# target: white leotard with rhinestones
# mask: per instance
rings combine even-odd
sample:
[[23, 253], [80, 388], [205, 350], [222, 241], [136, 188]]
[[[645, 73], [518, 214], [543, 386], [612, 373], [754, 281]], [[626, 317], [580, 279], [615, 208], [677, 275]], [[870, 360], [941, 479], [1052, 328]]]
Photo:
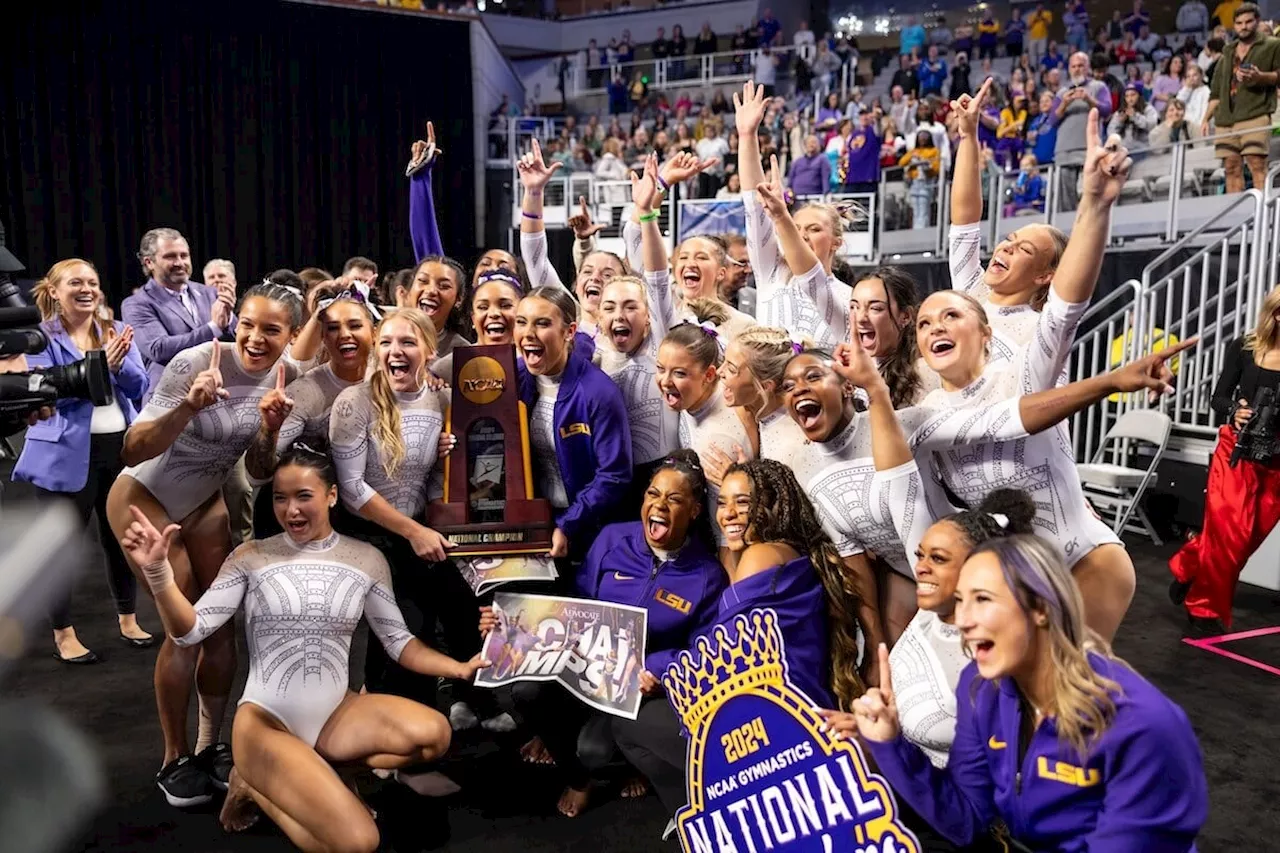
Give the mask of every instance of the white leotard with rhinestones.
[[[180, 352], [169, 363], [136, 423], [153, 421], [181, 405], [197, 375], [209, 367], [214, 345], [221, 346], [220, 371], [228, 398], [219, 400], [195, 414], [169, 448], [157, 456], [136, 465], [124, 468], [121, 474], [131, 477], [147, 488], [172, 520], [180, 521], [221, 489], [229, 473], [250, 445], [260, 426], [259, 400], [276, 385], [276, 365], [259, 373], [250, 373], [242, 366], [234, 343], [209, 342]], [[296, 369], [285, 361], [286, 382], [297, 376]]]
[[[848, 425], [825, 442], [813, 442], [811, 452], [802, 454], [791, 463], [798, 480], [811, 497], [825, 530], [831, 537], [842, 557], [871, 551], [901, 575], [914, 579], [913, 564], [892, 513], [896, 503], [934, 519], [952, 511], [942, 491], [930, 476], [906, 482], [890, 482], [876, 470], [872, 455], [871, 432], [868, 413], [856, 413]], [[895, 412], [916, 458], [928, 466], [929, 450], [957, 445], [1001, 443], [1025, 435], [1016, 400], [1001, 400], [983, 408], [958, 410], [944, 407], [911, 407]]]
[[277, 452], [282, 454], [296, 441], [301, 440], [313, 448], [319, 450], [328, 446], [330, 412], [338, 396], [343, 390], [358, 385], [362, 381], [348, 382], [335, 375], [330, 364], [325, 364], [311, 370], [287, 386], [286, 394], [294, 404], [278, 435]]
[[377, 493], [408, 518], [417, 518], [426, 506], [430, 485], [428, 481], [436, 467], [438, 440], [444, 424], [443, 413], [447, 405], [447, 390], [438, 392], [425, 387], [414, 394], [395, 392], [400, 416], [400, 428], [406, 455], [393, 475], [387, 473], [381, 446], [373, 432], [375, 417], [369, 384], [363, 383], [340, 392], [333, 406], [329, 429], [330, 449], [339, 477], [339, 491], [345, 506], [356, 513]]
[[[711, 392], [707, 400], [696, 409], [681, 411], [679, 419], [679, 447], [696, 451], [704, 468], [707, 464], [707, 452], [714, 446], [733, 459], [735, 455], [735, 447], [740, 447], [747, 459], [753, 458], [752, 447], [748, 433], [736, 409], [729, 407], [724, 401], [720, 388], [716, 386]], [[719, 488], [708, 483], [708, 502], [712, 510], [712, 527], [718, 544], [723, 545], [725, 540], [715, 520], [714, 509], [717, 505]]]
[[849, 310], [852, 288], [824, 270], [820, 263], [803, 274], [793, 276], [781, 253], [772, 221], [753, 190], [742, 195], [746, 218], [746, 237], [748, 252], [758, 289], [756, 316], [761, 324], [785, 329], [810, 340], [817, 346], [829, 349], [839, 343], [851, 341]]
[[349, 692], [349, 656], [352, 637], [362, 614], [392, 660], [397, 660], [413, 637], [398, 607], [385, 558], [374, 546], [333, 533], [323, 540], [299, 544], [284, 533], [266, 539], [247, 542], [230, 554], [212, 585], [195, 604], [196, 623], [190, 632], [174, 641], [180, 646], [196, 645], [226, 623], [243, 603], [249, 669], [241, 703], [250, 702], [267, 710], [304, 742], [313, 747], [326, 722]]
[[597, 337], [595, 359], [600, 367], [622, 391], [631, 433], [634, 463], [638, 465], [661, 459], [678, 446], [678, 415], [664, 404], [656, 382], [656, 360], [659, 347], [667, 332], [670, 313], [669, 273], [645, 273], [649, 307], [650, 325], [645, 339], [635, 351], [629, 354], [619, 352], [614, 346], [609, 329], [602, 329]]
[[797, 423], [790, 417], [785, 403], [758, 420], [759, 430], [760, 458], [770, 459], [792, 467], [794, 461], [808, 452], [810, 443]]

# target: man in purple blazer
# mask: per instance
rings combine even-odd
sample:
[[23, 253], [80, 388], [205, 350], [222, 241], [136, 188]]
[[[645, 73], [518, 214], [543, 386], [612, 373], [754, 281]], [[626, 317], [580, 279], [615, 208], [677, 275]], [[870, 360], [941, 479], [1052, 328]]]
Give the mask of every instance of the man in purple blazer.
[[234, 314], [235, 296], [233, 287], [212, 287], [190, 280], [192, 264], [188, 243], [178, 231], [168, 228], [156, 228], [145, 233], [137, 256], [150, 278], [141, 290], [125, 299], [122, 306], [122, 320], [134, 329], [135, 340], [148, 370], [149, 389], [155, 387], [169, 361], [179, 352], [234, 332], [236, 319]]
[[[214, 287], [190, 280], [192, 264], [188, 243], [176, 229], [156, 228], [144, 233], [137, 256], [150, 278], [142, 288], [122, 302], [122, 319], [134, 329], [134, 343], [142, 355], [148, 374], [147, 398], [158, 383], [168, 362], [181, 351], [235, 332], [236, 283], [233, 278]], [[242, 461], [229, 474], [223, 493], [229, 514], [234, 545], [244, 541], [252, 535], [252, 498], [251, 489]]]

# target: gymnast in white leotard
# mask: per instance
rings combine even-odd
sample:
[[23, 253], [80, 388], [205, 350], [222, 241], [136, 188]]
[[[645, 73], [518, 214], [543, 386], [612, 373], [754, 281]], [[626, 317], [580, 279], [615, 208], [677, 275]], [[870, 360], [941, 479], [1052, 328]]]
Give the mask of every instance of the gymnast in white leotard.
[[[338, 777], [328, 762], [361, 762], [375, 768], [390, 769], [439, 757], [451, 740], [448, 722], [435, 710], [399, 697], [351, 692], [348, 664], [352, 636], [362, 615], [393, 661], [423, 675], [470, 679], [484, 663], [478, 656], [463, 664], [429, 648], [411, 634], [396, 603], [387, 560], [371, 545], [336, 534], [328, 515], [337, 498], [336, 474], [328, 458], [300, 445], [284, 453], [271, 486], [277, 517], [285, 532], [268, 539], [245, 543], [228, 558], [211, 587], [193, 605], [174, 582], [174, 571], [166, 556], [178, 525], [158, 531], [141, 510], [131, 507], [133, 519], [122, 540], [124, 549], [141, 568], [169, 635], [181, 646], [196, 645], [224, 625], [243, 603], [250, 671], [232, 730], [237, 760], [222, 818], [227, 828], [241, 828], [251, 821], [247, 813], [256, 803], [297, 843], [336, 849], [374, 849], [377, 833], [368, 811]], [[372, 845], [352, 845], [352, 838], [371, 839]]]
[[[221, 494], [224, 480], [247, 448], [258, 428], [258, 402], [276, 383], [293, 378], [294, 368], [280, 357], [301, 320], [302, 302], [292, 290], [264, 283], [248, 290], [240, 305], [235, 344], [212, 342], [179, 353], [168, 365], [143, 412], [126, 433], [122, 455], [127, 466], [114, 483], [108, 497], [108, 519], [118, 539], [133, 522], [130, 505], [137, 506], [160, 528], [179, 521], [183, 526], [169, 556], [179, 588], [193, 598], [210, 585], [231, 549], [228, 518]], [[197, 754], [210, 751], [198, 765], [207, 767], [227, 747], [216, 743], [234, 674], [235, 659], [234, 637], [225, 629], [210, 636], [199, 648], [178, 649], [168, 638], [162, 644], [156, 663], [156, 696], [165, 742], [164, 764], [156, 782], [173, 805], [208, 801], [213, 791], [187, 770], [192, 751], [188, 744], [186, 720], [193, 674], [201, 687]], [[208, 781], [221, 787], [226, 785], [225, 770], [208, 774]]]

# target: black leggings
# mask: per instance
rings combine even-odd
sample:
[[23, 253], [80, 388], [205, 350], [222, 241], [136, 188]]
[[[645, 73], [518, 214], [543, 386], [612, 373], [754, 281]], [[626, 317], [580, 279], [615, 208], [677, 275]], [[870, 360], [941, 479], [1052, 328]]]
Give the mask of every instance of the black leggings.
[[649, 780], [668, 814], [673, 815], [687, 803], [685, 773], [688, 739], [682, 735], [682, 725], [664, 695], [645, 699], [635, 721], [618, 718], [611, 720], [611, 733], [618, 747], [629, 762]]
[[[99, 539], [106, 559], [107, 581], [119, 615], [135, 614], [136, 596], [136, 580], [109, 525], [106, 504], [110, 488], [123, 466], [120, 458], [124, 433], [91, 434], [87, 479], [84, 487], [76, 493], [50, 491], [36, 487], [36, 497], [41, 502], [71, 501], [87, 530], [91, 516], [96, 508]], [[55, 630], [68, 628], [72, 625], [70, 613], [73, 587], [69, 587], [50, 607], [50, 619]]]

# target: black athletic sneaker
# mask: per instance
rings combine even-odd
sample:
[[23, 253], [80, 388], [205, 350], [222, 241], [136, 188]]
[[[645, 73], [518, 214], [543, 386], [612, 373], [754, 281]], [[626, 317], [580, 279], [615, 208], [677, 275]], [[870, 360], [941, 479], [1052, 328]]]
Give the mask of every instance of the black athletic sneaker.
[[201, 805], [210, 801], [213, 796], [210, 776], [200, 767], [196, 756], [188, 753], [168, 763], [156, 776], [156, 782], [169, 804], [176, 807], [187, 807]]
[[196, 755], [196, 760], [201, 770], [205, 772], [214, 785], [224, 791], [228, 790], [229, 776], [233, 767], [233, 759], [230, 743], [220, 742], [211, 745]]

